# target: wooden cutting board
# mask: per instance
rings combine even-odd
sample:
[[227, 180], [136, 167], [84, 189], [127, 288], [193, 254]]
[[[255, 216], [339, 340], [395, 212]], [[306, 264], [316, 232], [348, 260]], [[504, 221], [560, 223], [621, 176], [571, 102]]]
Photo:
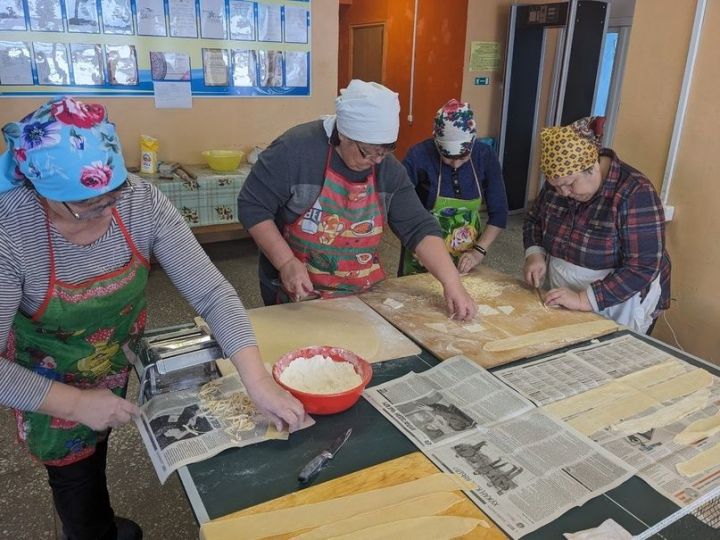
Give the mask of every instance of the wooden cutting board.
[[[438, 469], [420, 451], [331, 480], [223, 517], [219, 520], [231, 519], [235, 517], [265, 512], [307, 504], [325, 501], [331, 499], [404, 483], [437, 473]], [[440, 515], [471, 517], [484, 520], [489, 524], [490, 528], [478, 526], [470, 533], [459, 538], [481, 540], [498, 540], [508, 538], [486, 515], [465, 496], [462, 501], [452, 506]], [[291, 538], [295, 533], [272, 537], [279, 539]], [[206, 535], [204, 540], [212, 540], [211, 536]]]
[[[360, 298], [409, 336], [443, 360], [461, 353], [488, 368], [546, 352], [612, 332], [620, 327], [597, 314], [544, 307], [534, 290], [515, 278], [481, 266], [470, 274], [462, 277], [463, 284], [479, 306], [477, 318], [468, 323], [449, 319], [440, 283], [428, 273], [387, 280], [373, 287], [371, 291], [361, 294]], [[532, 345], [519, 346], [502, 340], [524, 337], [535, 338]], [[507, 350], [489, 351], [483, 347], [491, 343], [488, 347], [507, 345], [512, 347]]]
[[[283, 354], [299, 348], [315, 345], [327, 345], [349, 349], [371, 363], [418, 354], [422, 351], [418, 346], [357, 297], [350, 296], [334, 299], [309, 301], [271, 306], [249, 310], [248, 314], [255, 332], [262, 359], [267, 363], [273, 363]], [[219, 360], [217, 364], [222, 374], [232, 373], [235, 369], [228, 360]]]

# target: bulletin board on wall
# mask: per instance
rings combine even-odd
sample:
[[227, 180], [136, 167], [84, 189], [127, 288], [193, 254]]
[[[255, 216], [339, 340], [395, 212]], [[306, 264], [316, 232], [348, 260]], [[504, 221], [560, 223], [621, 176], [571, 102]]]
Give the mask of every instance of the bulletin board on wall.
[[189, 83], [192, 96], [310, 96], [310, 41], [311, 33], [310, 0], [0, 0], [0, 96], [55, 95], [59, 94], [129, 96], [153, 95], [155, 84], [173, 81]]

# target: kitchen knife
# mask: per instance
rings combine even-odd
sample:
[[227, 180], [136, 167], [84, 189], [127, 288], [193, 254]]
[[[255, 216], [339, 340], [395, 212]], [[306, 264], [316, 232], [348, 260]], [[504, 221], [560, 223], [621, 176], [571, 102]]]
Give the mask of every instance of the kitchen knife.
[[303, 467], [298, 476], [298, 481], [303, 484], [307, 483], [315, 477], [327, 463], [329, 460], [333, 459], [339, 450], [349, 438], [352, 432], [352, 428], [349, 428], [347, 431], [335, 439], [332, 444], [328, 448], [324, 450]]

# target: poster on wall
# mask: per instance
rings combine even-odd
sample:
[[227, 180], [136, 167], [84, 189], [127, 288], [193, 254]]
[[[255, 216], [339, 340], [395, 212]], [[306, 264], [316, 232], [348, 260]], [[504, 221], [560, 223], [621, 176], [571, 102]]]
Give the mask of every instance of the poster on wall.
[[[61, 85], [63, 93], [117, 96], [154, 96], [155, 82], [187, 82], [192, 96], [223, 97], [259, 96], [309, 96], [311, 91], [311, 10], [309, 0], [0, 0], [0, 39], [3, 76], [0, 80], [0, 96], [39, 95], [55, 95]], [[188, 88], [182, 86], [183, 97]]]
[[0, 84], [7, 85], [24, 85], [33, 83], [33, 79], [31, 65], [30, 50], [27, 43], [23, 42], [18, 42], [0, 41]]
[[26, 30], [25, 13], [25, 8], [23, 0], [0, 0], [0, 31], [5, 30]]
[[130, 0], [101, 0], [101, 4], [103, 28], [104, 34], [122, 34], [129, 35], [134, 33], [132, 10]]
[[93, 33], [99, 33], [100, 29], [99, 17], [97, 7], [95, 0], [65, 0], [65, 6], [67, 15], [68, 27], [68, 32]]
[[70, 65], [68, 52], [65, 44], [46, 42], [33, 42], [33, 49], [34, 57], [37, 73], [38, 83], [42, 85], [61, 85], [66, 86], [71, 83], [70, 76]]
[[59, 0], [27, 0], [31, 30], [47, 32], [64, 32], [64, 27], [61, 6]]

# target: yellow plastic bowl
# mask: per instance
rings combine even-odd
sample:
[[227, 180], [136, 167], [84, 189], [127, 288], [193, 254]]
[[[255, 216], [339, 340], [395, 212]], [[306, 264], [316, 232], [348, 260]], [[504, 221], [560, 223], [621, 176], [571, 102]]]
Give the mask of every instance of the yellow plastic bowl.
[[237, 150], [207, 150], [202, 152], [202, 154], [211, 169], [220, 172], [227, 172], [236, 170], [244, 157], [244, 152]]

